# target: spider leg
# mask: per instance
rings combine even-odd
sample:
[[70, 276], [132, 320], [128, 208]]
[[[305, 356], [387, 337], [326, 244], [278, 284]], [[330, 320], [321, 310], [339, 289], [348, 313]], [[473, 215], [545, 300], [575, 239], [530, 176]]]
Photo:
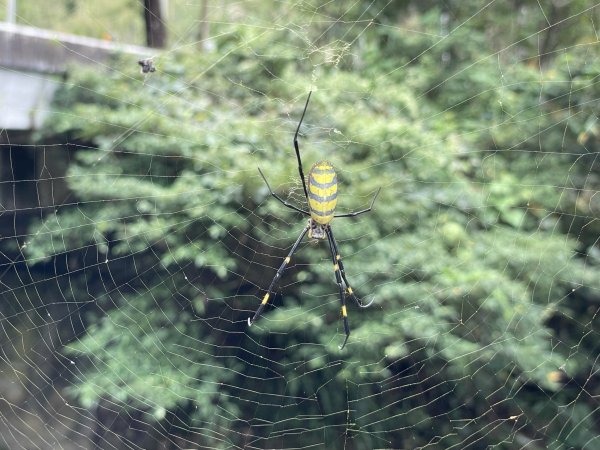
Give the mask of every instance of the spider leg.
[[340, 273], [343, 280], [345, 284], [346, 290], [345, 292], [355, 301], [360, 308], [368, 308], [374, 301], [374, 297], [368, 304], [363, 304], [354, 293], [346, 277], [346, 276], [342, 259], [339, 253], [338, 247], [332, 232], [330, 226], [327, 230], [328, 239], [333, 252], [335, 256], [334, 267], [337, 264]]
[[258, 168], [259, 172], [261, 176], [265, 182], [270, 192], [270, 194], [285, 206], [289, 208], [302, 213], [305, 215], [310, 215], [310, 213], [295, 206], [286, 201], [276, 194], [271, 188], [260, 168]]
[[350, 330], [347, 316], [346, 299], [346, 295], [340, 271], [339, 260], [339, 256], [336, 251], [332, 239], [332, 235], [329, 225], [326, 229], [329, 245], [331, 252], [336, 281], [338, 285], [341, 305], [341, 311], [345, 334], [345, 338], [342, 344], [339, 348], [341, 351], [345, 346], [350, 334]]
[[369, 207], [365, 209], [359, 211], [348, 213], [346, 213], [333, 216], [339, 218], [344, 217], [354, 217], [367, 212], [371, 211], [376, 200], [380, 192], [381, 188], [382, 187], [379, 187], [374, 196]]
[[308, 105], [312, 92], [310, 91], [298, 126], [294, 136], [294, 146], [298, 162], [298, 166], [300, 177], [302, 181], [303, 188], [305, 196], [308, 201], [308, 192], [305, 181], [305, 177], [303, 171], [298, 140], [298, 134], [307, 109]]
[[248, 318], [248, 326], [251, 326], [253, 322], [257, 320], [267, 303], [275, 285], [282, 275], [283, 272], [291, 260], [291, 258], [296, 251], [301, 241], [304, 237], [308, 231], [309, 227], [307, 225], [303, 230], [298, 238], [292, 247], [288, 255], [284, 260], [277, 271], [276, 274], [271, 283], [252, 319]]

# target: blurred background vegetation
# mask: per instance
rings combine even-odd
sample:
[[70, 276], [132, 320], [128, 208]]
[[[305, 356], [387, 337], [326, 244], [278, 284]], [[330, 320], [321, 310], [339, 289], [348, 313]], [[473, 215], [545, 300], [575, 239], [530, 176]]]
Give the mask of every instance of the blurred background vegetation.
[[[156, 51], [156, 73], [141, 75], [136, 61], [117, 59], [107, 71], [71, 69], [35, 144], [60, 143], [70, 158], [66, 176], [71, 200], [31, 222], [20, 249], [6, 241], [4, 252], [23, 252], [22, 281], [8, 290], [14, 297], [2, 322], [34, 329], [49, 320], [40, 312], [51, 304], [60, 304], [57, 372], [47, 378], [64, 380], [63, 397], [102, 426], [99, 441], [121, 448], [151, 447], [270, 448], [597, 448], [599, 437], [598, 317], [600, 294], [598, 116], [598, 9], [585, 1], [432, 2], [368, 0], [352, 2], [211, 2], [204, 18], [201, 5], [170, 1], [167, 49]], [[337, 294], [326, 245], [304, 244], [277, 290], [273, 304], [250, 330], [246, 323], [306, 219], [274, 202], [255, 168], [259, 165], [279, 194], [301, 206], [303, 199], [291, 140], [310, 89], [314, 91], [299, 139], [306, 171], [316, 160], [330, 159], [338, 169], [340, 211], [363, 208], [379, 185], [382, 191], [372, 214], [333, 223], [350, 281], [363, 298], [375, 297], [374, 306], [363, 311], [349, 304], [350, 338], [346, 350], [337, 350], [343, 338]], [[48, 11], [23, 0], [22, 23], [143, 44], [143, 17], [138, 1], [70, 2]], [[198, 34], [205, 23], [210, 23], [210, 46]], [[116, 416], [127, 424], [122, 429], [110, 428]]]

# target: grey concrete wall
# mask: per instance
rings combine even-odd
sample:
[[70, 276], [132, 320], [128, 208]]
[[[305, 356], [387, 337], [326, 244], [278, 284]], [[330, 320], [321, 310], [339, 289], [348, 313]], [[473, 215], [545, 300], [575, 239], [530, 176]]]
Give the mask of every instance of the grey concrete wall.
[[47, 73], [59, 73], [64, 72], [70, 63], [77, 63], [103, 65], [112, 55], [119, 53], [130, 54], [134, 57], [150, 57], [156, 51], [145, 47], [131, 45], [57, 32], [31, 27], [0, 22], [0, 67], [18, 70], [33, 71]]
[[154, 50], [145, 47], [122, 44], [25, 26], [6, 23], [0, 23], [0, 129], [15, 130], [32, 130], [38, 128], [45, 118], [53, 95], [60, 81], [59, 74], [65, 73], [72, 64], [97, 65], [99, 70], [106, 70], [110, 64], [110, 58], [117, 54], [131, 54], [132, 65], [136, 65], [138, 59], [152, 56]]

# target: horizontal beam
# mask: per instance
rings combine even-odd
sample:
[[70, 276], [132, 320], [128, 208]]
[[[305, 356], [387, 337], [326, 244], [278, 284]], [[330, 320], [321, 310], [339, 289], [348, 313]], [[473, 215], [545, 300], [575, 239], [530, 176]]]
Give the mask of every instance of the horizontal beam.
[[37, 28], [33, 27], [0, 22], [0, 67], [5, 69], [20, 70], [48, 73], [64, 73], [68, 65], [74, 63], [103, 65], [112, 56], [119, 53], [131, 54], [136, 59], [133, 64], [137, 64], [137, 59], [150, 57], [157, 51], [146, 47], [131, 45]]
[[138, 59], [150, 57], [157, 51], [150, 48], [119, 43], [47, 30], [33, 27], [0, 22], [0, 129], [17, 130], [32, 130], [40, 127], [48, 114], [53, 95], [62, 80], [57, 74], [64, 74], [69, 66], [74, 64], [95, 65], [101, 70], [105, 70], [110, 63], [110, 58], [117, 54], [131, 55], [131, 66], [136, 68]]

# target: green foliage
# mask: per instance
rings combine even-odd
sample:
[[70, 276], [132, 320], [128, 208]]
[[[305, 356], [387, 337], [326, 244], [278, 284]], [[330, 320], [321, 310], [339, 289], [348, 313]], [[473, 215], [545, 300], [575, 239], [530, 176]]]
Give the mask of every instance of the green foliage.
[[[30, 0], [20, 0], [16, 2], [17, 12], [17, 24], [32, 26], [85, 36], [121, 42], [135, 43], [142, 46], [144, 42], [143, 3], [136, 0], [104, 0], [100, 2], [89, 2], [82, 0], [63, 0], [54, 2], [52, 8], [42, 8], [38, 2]], [[0, 12], [5, 13], [7, 0], [2, 0], [0, 4]]]
[[[231, 28], [220, 40], [214, 54], [180, 54], [161, 57], [160, 70], [142, 82], [130, 60], [111, 73], [76, 72], [58, 95], [54, 113], [42, 136], [80, 144], [67, 179], [79, 202], [49, 214], [30, 231], [28, 262], [52, 261], [65, 253], [88, 269], [72, 274], [75, 299], [86, 292], [107, 292], [86, 309], [87, 331], [65, 349], [82, 373], [72, 391], [85, 408], [107, 397], [124, 408], [137, 407], [161, 421], [166, 410], [177, 412], [194, 427], [206, 427], [218, 433], [259, 424], [274, 424], [251, 431], [270, 446], [269, 436], [303, 425], [302, 416], [322, 419], [299, 436], [304, 447], [324, 440], [337, 447], [341, 425], [359, 449], [380, 445], [383, 434], [391, 447], [418, 447], [442, 435], [440, 446], [447, 447], [480, 437], [479, 445], [499, 445], [514, 432], [514, 418], [524, 414], [529, 423], [521, 432], [548, 445], [577, 447], [596, 438], [590, 402], [574, 399], [576, 383], [563, 387], [557, 370], [576, 380], [589, 375], [597, 345], [582, 334], [595, 328], [586, 305], [598, 299], [600, 271], [581, 257], [582, 243], [593, 245], [598, 183], [583, 155], [598, 144], [591, 98], [598, 98], [589, 56], [571, 50], [569, 64], [550, 57], [543, 72], [525, 59], [498, 64], [496, 50], [529, 35], [529, 28], [503, 38], [501, 29], [486, 30], [484, 13], [436, 46], [427, 32], [439, 21], [442, 11], [431, 9], [422, 14], [413, 9], [408, 20], [425, 32], [407, 35], [396, 28], [368, 28], [356, 64], [368, 67], [363, 73], [333, 44], [320, 52], [324, 60], [310, 73], [298, 50], [321, 30], [303, 30], [286, 39], [290, 29]], [[348, 305], [352, 332], [346, 353], [337, 352], [343, 329], [326, 246], [308, 246], [298, 257], [303, 264], [285, 273], [283, 307], [270, 309], [249, 331], [245, 322], [304, 220], [272, 200], [254, 168], [259, 164], [273, 187], [284, 196], [282, 185], [292, 189], [291, 201], [302, 201], [296, 174], [291, 139], [309, 85], [316, 84], [301, 145], [305, 164], [327, 157], [339, 168], [341, 210], [362, 208], [379, 185], [383, 189], [373, 212], [354, 221], [333, 222], [350, 279], [359, 295], [376, 297], [375, 306], [364, 311]], [[561, 413], [578, 425], [577, 434], [546, 425]], [[450, 2], [458, 23], [473, 13]], [[204, 445], [225, 446], [225, 442], [205, 434]], [[336, 415], [352, 403], [351, 418]], [[585, 199], [567, 189], [567, 178]], [[573, 77], [571, 83], [545, 83]], [[243, 436], [227, 438], [241, 446]], [[527, 39], [518, 48], [531, 51]]]

